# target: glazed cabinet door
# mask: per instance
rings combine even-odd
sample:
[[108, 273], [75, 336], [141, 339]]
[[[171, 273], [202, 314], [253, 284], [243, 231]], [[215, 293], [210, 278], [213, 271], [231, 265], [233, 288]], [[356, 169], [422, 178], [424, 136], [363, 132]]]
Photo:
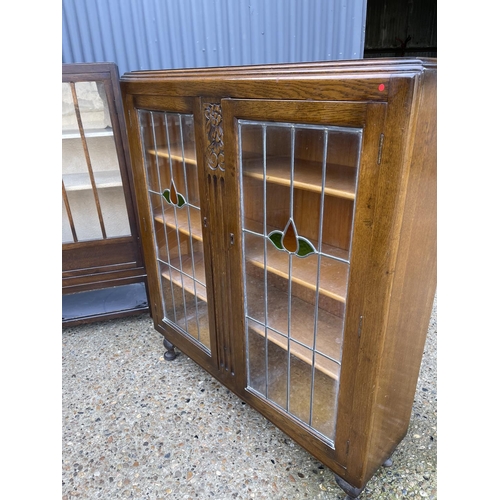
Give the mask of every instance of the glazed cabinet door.
[[349, 335], [355, 335], [357, 326], [346, 321], [348, 307], [360, 307], [356, 302], [350, 303], [350, 271], [357, 263], [351, 260], [358, 200], [368, 198], [376, 178], [379, 146], [385, 114], [385, 104], [291, 101], [225, 100], [222, 105], [225, 127], [227, 169], [234, 167], [234, 183], [230, 188], [237, 203], [230, 210], [238, 215], [229, 231], [235, 234], [232, 257], [233, 287], [239, 290], [240, 307], [234, 314], [233, 332], [243, 332], [239, 339], [241, 358], [238, 363], [245, 371], [242, 390], [258, 409], [309, 449], [312, 441], [320, 454], [335, 447], [338, 406], [344, 368], [343, 349]]
[[[118, 82], [119, 77], [116, 65], [109, 63], [77, 63], [62, 65], [62, 288], [63, 295], [122, 287], [133, 297], [137, 283], [145, 283], [146, 279], [138, 233], [136, 214], [130, 179], [130, 169]], [[126, 313], [127, 306], [117, 298], [116, 309], [111, 306], [109, 312], [100, 308], [96, 310], [70, 307], [68, 311], [63, 311], [63, 324], [73, 324], [77, 321], [87, 321]], [[80, 305], [90, 300], [84, 295], [79, 295]], [[143, 305], [138, 312], [147, 310]]]
[[206, 367], [212, 364], [214, 328], [210, 326], [214, 319], [211, 286], [210, 256], [208, 237], [204, 223], [206, 219], [205, 187], [200, 182], [200, 169], [196, 147], [197, 128], [192, 99], [136, 96], [132, 105], [134, 112], [128, 115], [133, 124], [132, 129], [138, 132], [130, 139], [134, 157], [135, 171], [144, 243], [147, 255], [148, 274], [152, 283], [150, 291], [153, 303], [155, 324], [168, 340]]

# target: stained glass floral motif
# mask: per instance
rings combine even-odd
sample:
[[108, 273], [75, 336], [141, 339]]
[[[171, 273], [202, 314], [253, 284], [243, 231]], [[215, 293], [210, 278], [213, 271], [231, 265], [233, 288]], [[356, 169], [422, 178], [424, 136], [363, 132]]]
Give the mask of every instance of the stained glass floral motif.
[[277, 249], [286, 251], [299, 257], [305, 257], [312, 253], [316, 253], [316, 250], [312, 244], [306, 239], [298, 235], [293, 219], [290, 218], [283, 231], [283, 232], [276, 230], [269, 233], [268, 238], [270, 239]]
[[169, 204], [174, 205], [180, 208], [186, 203], [186, 201], [183, 195], [177, 192], [173, 179], [171, 182], [170, 189], [167, 189], [162, 193], [164, 197]]

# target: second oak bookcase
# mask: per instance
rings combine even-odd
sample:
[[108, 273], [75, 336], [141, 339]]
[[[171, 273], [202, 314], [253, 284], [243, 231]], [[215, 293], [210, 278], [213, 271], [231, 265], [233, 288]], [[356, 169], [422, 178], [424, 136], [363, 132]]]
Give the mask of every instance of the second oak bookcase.
[[436, 60], [374, 59], [367, 61], [134, 72], [123, 75], [121, 82], [153, 317], [156, 329], [165, 336], [166, 359], [175, 358], [175, 345], [334, 471], [338, 482], [351, 498], [357, 497], [378, 467], [388, 460], [407, 430], [436, 286]]

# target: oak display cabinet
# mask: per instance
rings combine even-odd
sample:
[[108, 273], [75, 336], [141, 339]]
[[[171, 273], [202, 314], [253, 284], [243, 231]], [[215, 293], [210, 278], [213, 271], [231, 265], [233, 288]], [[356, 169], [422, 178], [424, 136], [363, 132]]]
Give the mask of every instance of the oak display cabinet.
[[378, 467], [386, 463], [407, 431], [436, 285], [436, 60], [406, 58], [283, 65], [133, 72], [122, 75], [121, 82], [154, 326], [164, 337], [166, 360], [175, 358], [177, 347], [333, 470], [339, 484], [352, 499], [358, 496]]

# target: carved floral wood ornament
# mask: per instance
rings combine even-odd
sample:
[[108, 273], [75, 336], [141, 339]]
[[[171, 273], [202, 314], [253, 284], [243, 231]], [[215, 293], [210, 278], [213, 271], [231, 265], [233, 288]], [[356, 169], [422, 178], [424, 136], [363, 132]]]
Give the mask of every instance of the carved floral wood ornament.
[[208, 164], [211, 169], [216, 170], [218, 167], [221, 171], [225, 171], [224, 160], [224, 154], [223, 131], [221, 106], [217, 104], [205, 104], [206, 130], [209, 142], [209, 143], [206, 153]]

